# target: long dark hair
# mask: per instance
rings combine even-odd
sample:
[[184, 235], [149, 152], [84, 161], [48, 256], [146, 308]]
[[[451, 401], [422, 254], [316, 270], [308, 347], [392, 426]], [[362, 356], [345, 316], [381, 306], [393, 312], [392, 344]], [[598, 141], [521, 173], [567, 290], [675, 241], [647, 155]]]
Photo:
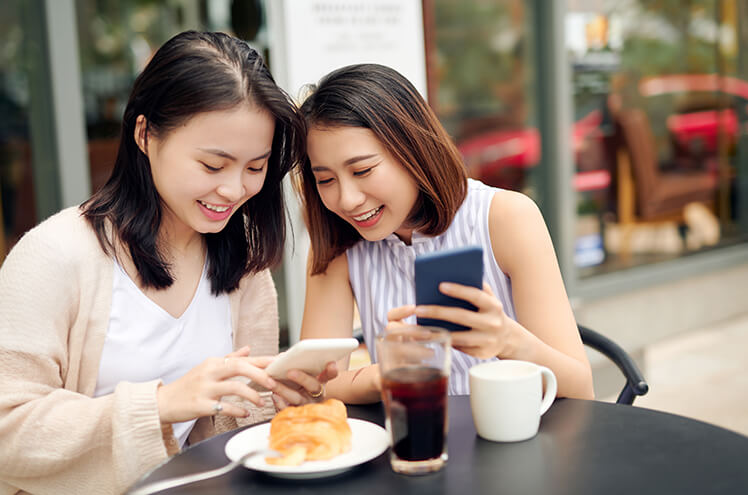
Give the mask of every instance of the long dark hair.
[[[376, 64], [357, 64], [338, 69], [323, 77], [317, 86], [313, 87], [299, 110], [309, 130], [313, 127], [358, 127], [370, 129], [382, 144], [405, 168], [418, 184], [419, 196], [406, 222], [425, 235], [439, 235], [448, 228], [467, 193], [467, 173], [459, 152], [434, 113], [412, 84], [394, 69]], [[332, 259], [360, 240], [361, 236], [355, 228], [325, 207], [320, 197], [308, 157], [305, 148], [299, 152], [303, 159], [296, 183], [301, 192], [313, 254], [311, 274], [323, 273]]]
[[237, 288], [243, 276], [272, 266], [281, 260], [285, 235], [285, 215], [282, 179], [297, 161], [296, 156], [303, 134], [303, 124], [287, 94], [278, 87], [260, 55], [245, 42], [225, 34], [189, 31], [174, 36], [157, 51], [135, 82], [125, 110], [118, 152], [112, 174], [107, 183], [80, 207], [92, 226], [104, 251], [115, 256], [114, 237], [118, 238], [128, 250], [144, 286], [159, 289], [169, 287], [174, 280], [157, 238], [162, 218], [162, 202], [153, 182], [148, 158], [136, 145], [134, 134], [137, 116], [145, 115], [148, 132], [155, 136], [164, 136], [196, 115], [204, 112], [226, 110], [247, 103], [265, 110], [274, 118], [275, 128], [266, 177], [262, 189], [236, 212], [221, 232], [204, 234], [207, 248], [208, 272], [214, 294], [229, 292]]

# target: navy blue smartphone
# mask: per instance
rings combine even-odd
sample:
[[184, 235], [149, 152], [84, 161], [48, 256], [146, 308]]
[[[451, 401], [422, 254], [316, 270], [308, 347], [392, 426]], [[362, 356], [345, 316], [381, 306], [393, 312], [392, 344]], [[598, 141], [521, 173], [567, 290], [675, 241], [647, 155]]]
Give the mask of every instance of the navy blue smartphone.
[[[439, 292], [438, 287], [441, 282], [450, 282], [482, 289], [483, 277], [483, 250], [481, 246], [467, 246], [453, 249], [440, 251], [417, 256], [414, 263], [415, 275], [416, 305], [436, 305], [460, 307], [473, 310], [478, 310], [475, 306], [461, 299], [452, 298]], [[451, 331], [459, 331], [468, 330], [468, 327], [445, 321], [419, 317], [416, 322], [420, 325], [441, 327]]]

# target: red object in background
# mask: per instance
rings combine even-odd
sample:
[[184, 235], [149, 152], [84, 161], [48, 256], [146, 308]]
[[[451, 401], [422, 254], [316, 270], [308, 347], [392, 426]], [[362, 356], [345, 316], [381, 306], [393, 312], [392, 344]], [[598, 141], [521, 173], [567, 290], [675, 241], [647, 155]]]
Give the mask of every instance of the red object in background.
[[748, 82], [736, 78], [714, 74], [671, 74], [651, 77], [642, 79], [639, 85], [640, 94], [646, 97], [672, 93], [695, 92], [721, 92], [732, 95], [748, 100]]
[[[471, 175], [492, 185], [509, 189], [520, 190], [526, 170], [537, 165], [541, 157], [540, 136], [537, 128], [526, 128], [521, 130], [488, 132], [460, 142], [458, 148]], [[577, 163], [589, 140], [602, 141], [602, 136], [599, 127], [602, 122], [602, 111], [595, 110], [573, 124], [572, 135], [573, 149]], [[607, 187], [610, 181], [608, 171], [596, 171], [604, 173], [595, 175], [598, 185], [594, 188]], [[600, 179], [603, 174], [608, 178], [605, 186], [598, 186], [604, 179]], [[581, 180], [584, 185], [592, 176], [585, 176]]]
[[718, 131], [720, 126], [724, 129], [725, 135], [729, 138], [729, 142], [734, 143], [737, 136], [738, 126], [737, 118], [733, 109], [727, 109], [719, 112], [715, 110], [703, 111], [672, 115], [667, 118], [667, 127], [677, 143], [685, 148], [690, 148], [692, 144], [698, 142], [704, 151], [716, 152]]
[[602, 139], [599, 126], [601, 125], [603, 117], [601, 110], [594, 110], [581, 119], [575, 122], [572, 129], [573, 149], [576, 157], [582, 150], [586, 139], [590, 138], [598, 140]]
[[[519, 130], [502, 130], [485, 133], [462, 141], [458, 146], [470, 175], [492, 185], [509, 189], [521, 190], [526, 181], [526, 173], [539, 162], [541, 157], [540, 136], [537, 129], [529, 127]], [[667, 126], [674, 141], [683, 150], [694, 150], [714, 154], [717, 150], [718, 130], [722, 128], [731, 145], [735, 143], [739, 130], [739, 123], [734, 109], [700, 111], [670, 115], [667, 120]], [[601, 190], [609, 187], [611, 179], [610, 173], [603, 165], [603, 161], [595, 153], [603, 148], [603, 135], [600, 128], [603, 118], [601, 110], [594, 110], [573, 124], [572, 139], [575, 163], [580, 171], [575, 174], [574, 186], [577, 191]], [[639, 85], [641, 95], [647, 97], [673, 93], [696, 92], [715, 92], [736, 96], [748, 102], [748, 82], [732, 77], [724, 77], [714, 74], [671, 74], [642, 79]]]
[[589, 191], [605, 189], [610, 185], [611, 177], [609, 170], [590, 170], [592, 171], [579, 172], [575, 174], [573, 181], [574, 187], [576, 191]]
[[482, 174], [491, 174], [498, 168], [506, 167], [527, 168], [536, 165], [540, 157], [540, 137], [536, 128], [528, 128], [516, 131], [497, 131], [486, 133], [463, 141], [457, 146], [470, 170], [480, 170]]
[[[718, 129], [721, 125], [731, 144], [735, 142], [738, 132], [739, 123], [734, 109], [710, 110], [684, 113], [669, 116], [667, 120], [667, 126], [677, 144], [685, 149], [692, 149], [696, 146], [700, 146], [702, 151], [716, 153]], [[737, 78], [715, 74], [669, 74], [642, 79], [639, 85], [641, 95], [649, 97], [667, 94], [696, 92], [719, 93], [740, 98], [744, 101], [748, 101], [748, 82]]]
[[[462, 141], [458, 146], [467, 166], [472, 170], [478, 169], [484, 174], [490, 174], [499, 168], [506, 167], [527, 168], [535, 166], [540, 161], [540, 136], [537, 128], [526, 128], [521, 130], [511, 131], [496, 131], [487, 133]], [[573, 146], [575, 154], [581, 150], [585, 139], [589, 137], [596, 137], [596, 133], [602, 121], [602, 114], [598, 109], [591, 112], [574, 124], [572, 132]]]

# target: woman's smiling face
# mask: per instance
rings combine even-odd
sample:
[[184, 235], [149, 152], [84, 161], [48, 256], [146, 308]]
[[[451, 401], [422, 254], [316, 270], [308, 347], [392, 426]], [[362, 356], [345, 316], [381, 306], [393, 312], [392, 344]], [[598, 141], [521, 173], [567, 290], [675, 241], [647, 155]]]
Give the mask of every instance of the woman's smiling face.
[[307, 153], [317, 184], [317, 189], [324, 204], [328, 209], [352, 225], [364, 239], [371, 241], [381, 240], [394, 233], [407, 243], [411, 241], [412, 231], [405, 223], [416, 203], [419, 193], [417, 183], [402, 164], [395, 159], [369, 129], [358, 127], [315, 127], [310, 128], [307, 137]]
[[[177, 233], [181, 232], [188, 235], [220, 232], [235, 212], [249, 199], [261, 190], [265, 179], [275, 126], [272, 116], [262, 109], [243, 105], [232, 109], [198, 114], [181, 126], [168, 132], [161, 138], [149, 134], [147, 154], [150, 162], [153, 181], [163, 203], [164, 224]], [[136, 139], [142, 135], [136, 128]], [[139, 139], [138, 143], [143, 150], [143, 141]], [[142, 115], [138, 120], [140, 130]]]

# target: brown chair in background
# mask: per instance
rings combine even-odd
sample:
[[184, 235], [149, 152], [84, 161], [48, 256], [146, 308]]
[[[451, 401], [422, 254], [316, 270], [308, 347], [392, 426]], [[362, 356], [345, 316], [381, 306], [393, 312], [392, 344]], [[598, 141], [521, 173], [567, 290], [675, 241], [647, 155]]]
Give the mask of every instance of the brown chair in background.
[[[663, 172], [659, 170], [656, 148], [648, 117], [644, 111], [637, 108], [621, 110], [618, 116], [622, 140], [617, 154], [620, 179], [625, 183], [630, 179], [631, 183], [623, 190], [624, 198], [619, 197], [619, 207], [624, 199], [624, 211], [619, 211], [619, 216], [627, 216], [632, 220], [682, 220], [683, 209], [688, 203], [699, 202], [708, 205], [713, 205], [717, 184], [716, 177], [707, 171]], [[620, 177], [629, 168], [628, 177]]]
[[658, 164], [656, 147], [649, 120], [645, 112], [640, 108], [621, 109], [615, 114], [619, 135], [616, 157], [617, 207], [618, 221], [623, 230], [622, 254], [627, 255], [629, 241], [633, 227], [643, 223], [661, 223], [666, 222], [681, 224], [688, 220], [683, 216], [687, 206], [697, 204], [701, 210], [713, 210], [717, 181], [715, 176], [705, 171], [661, 171]]

